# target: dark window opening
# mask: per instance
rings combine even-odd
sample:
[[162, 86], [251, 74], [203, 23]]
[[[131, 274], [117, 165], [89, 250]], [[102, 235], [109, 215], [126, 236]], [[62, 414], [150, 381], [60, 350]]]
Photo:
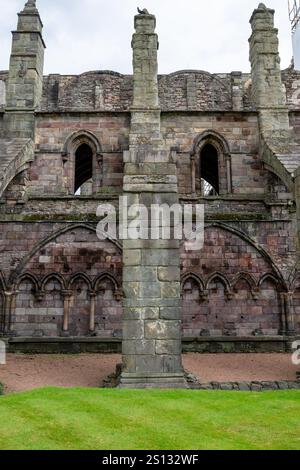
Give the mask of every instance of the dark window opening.
[[78, 195], [82, 194], [81, 187], [86, 184], [90, 184], [92, 180], [93, 174], [93, 153], [90, 147], [86, 144], [82, 144], [77, 150], [75, 154], [75, 183], [74, 192]]
[[202, 194], [205, 196], [211, 196], [219, 194], [219, 169], [218, 152], [214, 146], [210, 144], [206, 144], [203, 148], [201, 152], [200, 159], [200, 168], [201, 180]]

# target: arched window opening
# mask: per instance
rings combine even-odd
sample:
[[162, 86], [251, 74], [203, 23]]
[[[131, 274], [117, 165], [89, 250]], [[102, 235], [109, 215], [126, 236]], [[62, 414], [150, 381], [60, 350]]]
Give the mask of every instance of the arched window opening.
[[78, 148], [75, 153], [75, 182], [74, 191], [75, 195], [88, 195], [92, 194], [93, 167], [93, 152], [89, 145], [82, 143]]
[[206, 144], [201, 151], [200, 158], [201, 191], [203, 196], [213, 196], [219, 194], [219, 163], [218, 152], [216, 148], [211, 144]]

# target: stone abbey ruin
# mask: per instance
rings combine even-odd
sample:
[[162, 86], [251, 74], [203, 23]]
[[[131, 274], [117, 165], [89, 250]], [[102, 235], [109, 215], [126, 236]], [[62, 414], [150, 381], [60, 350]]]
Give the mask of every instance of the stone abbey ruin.
[[[261, 3], [251, 16], [250, 49], [251, 74], [238, 72], [213, 74], [199, 70], [185, 70], [158, 76], [156, 18], [145, 10], [135, 16], [133, 41], [133, 76], [109, 71], [88, 72], [81, 75], [43, 75], [44, 44], [41, 20], [35, 0], [29, 0], [18, 16], [18, 25], [12, 36], [12, 49], [9, 70], [0, 72], [0, 331], [11, 351], [107, 351], [123, 351], [122, 386], [185, 386], [180, 351], [286, 351], [300, 332], [300, 276], [299, 253], [300, 183], [300, 73], [292, 67], [281, 71], [278, 49], [278, 32], [274, 27], [274, 12]], [[122, 194], [127, 196], [130, 204], [205, 204], [205, 240], [202, 250], [188, 251], [180, 240], [100, 240], [96, 233], [97, 222], [96, 211], [99, 204], [109, 203], [117, 207]]]

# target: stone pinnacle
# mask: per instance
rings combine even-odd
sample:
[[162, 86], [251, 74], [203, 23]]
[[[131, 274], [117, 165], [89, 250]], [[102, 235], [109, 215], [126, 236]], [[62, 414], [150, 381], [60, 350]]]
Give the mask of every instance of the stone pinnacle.
[[26, 4], [25, 3], [25, 8], [28, 7], [36, 8], [36, 0], [28, 0]]

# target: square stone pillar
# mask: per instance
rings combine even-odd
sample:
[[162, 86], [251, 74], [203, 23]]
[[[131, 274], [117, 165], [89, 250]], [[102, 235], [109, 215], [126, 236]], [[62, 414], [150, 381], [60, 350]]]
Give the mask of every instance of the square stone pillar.
[[[123, 240], [124, 259], [123, 278], [124, 299], [123, 336], [123, 371], [121, 379], [121, 387], [143, 388], [150, 387], [160, 387], [179, 388], [186, 387], [181, 360], [180, 260], [178, 240]], [[178, 202], [176, 169], [175, 164], [168, 161], [170, 153], [161, 151], [147, 153], [146, 157], [147, 163], [125, 163], [124, 192], [128, 199], [128, 205], [137, 204], [143, 204], [149, 207], [153, 204], [166, 204], [170, 206]], [[139, 154], [129, 153], [134, 159]], [[157, 161], [165, 159], [165, 163]]]
[[33, 138], [35, 125], [35, 110], [39, 107], [42, 95], [43, 79], [44, 55], [45, 44], [42, 35], [43, 25], [39, 13], [37, 9], [35, 0], [29, 0], [25, 5], [24, 9], [18, 14], [18, 21], [17, 30], [12, 32], [12, 49], [10, 59], [9, 71], [6, 94], [6, 106], [4, 118], [4, 126], [6, 134], [11, 137], [24, 138]]
[[[124, 295], [123, 340], [123, 371], [121, 377], [120, 387], [133, 388], [186, 388], [181, 358], [180, 264], [179, 240], [152, 240], [149, 231], [148, 239], [132, 240], [128, 239], [123, 241], [123, 285]], [[157, 58], [158, 40], [155, 31], [156, 21], [154, 15], [144, 14], [135, 17], [135, 25], [136, 31], [133, 37], [134, 99], [133, 103], [130, 138], [130, 150], [124, 154], [124, 181], [123, 190], [128, 202], [129, 207], [134, 204], [144, 204], [149, 210], [152, 204], [166, 204], [170, 206], [179, 202], [176, 167], [169, 150], [165, 148], [160, 132], [160, 113], [157, 80]]]

